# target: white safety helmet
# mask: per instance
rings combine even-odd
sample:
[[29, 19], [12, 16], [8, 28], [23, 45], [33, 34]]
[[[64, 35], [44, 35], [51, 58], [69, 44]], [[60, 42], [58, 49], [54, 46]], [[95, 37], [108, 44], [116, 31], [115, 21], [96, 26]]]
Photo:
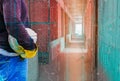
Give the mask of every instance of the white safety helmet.
[[[8, 37], [8, 41], [11, 48], [18, 54], [24, 54], [25, 52], [23, 47], [19, 45], [17, 41], [13, 36], [9, 35]], [[37, 34], [35, 33], [36, 32], [29, 28], [26, 28], [26, 30], [30, 37], [33, 39], [34, 43], [38, 42], [37, 41]], [[30, 56], [30, 58], [31, 58], [31, 57]]]

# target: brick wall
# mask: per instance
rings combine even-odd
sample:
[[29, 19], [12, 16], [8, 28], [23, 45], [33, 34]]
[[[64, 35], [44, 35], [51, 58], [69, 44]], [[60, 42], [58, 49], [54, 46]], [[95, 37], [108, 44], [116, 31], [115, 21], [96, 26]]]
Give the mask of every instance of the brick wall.
[[[49, 42], [54, 40], [58, 38], [58, 6], [56, 0], [50, 0], [50, 5], [49, 5], [47, 0], [39, 0], [41, 1], [35, 0], [30, 0], [28, 3], [28, 0], [26, 0], [28, 8], [29, 8], [29, 14], [32, 27], [32, 29], [33, 29], [37, 32], [38, 36], [38, 40], [37, 43], [39, 47], [39, 50], [42, 52], [47, 52], [48, 46], [48, 44]], [[50, 8], [50, 12], [49, 10]]]
[[52, 41], [58, 38], [58, 5], [56, 1], [57, 0], [50, 0], [50, 22], [51, 22], [55, 23], [50, 25], [51, 29], [51, 41]]
[[48, 30], [49, 26], [48, 21], [48, 15], [49, 17], [48, 12], [48, 2], [43, 0], [39, 1], [35, 0], [36, 1], [30, 1], [29, 5], [31, 6], [29, 8], [30, 12], [29, 10], [30, 14], [29, 12], [30, 17], [31, 25], [32, 23], [32, 28], [37, 32], [38, 36], [37, 45], [39, 46], [39, 50], [42, 52], [46, 52], [47, 51], [48, 39]]
[[91, 81], [89, 80], [93, 81], [96, 81], [94, 75], [96, 69], [95, 68], [95, 49], [94, 51], [95, 47], [95, 39], [94, 41], [95, 37], [95, 30], [94, 32], [95, 28], [95, 22], [94, 24], [95, 16], [94, 1], [95, 0], [88, 0], [87, 5], [85, 12], [84, 20], [85, 34], [86, 42], [88, 50], [87, 56], [85, 58], [87, 59], [85, 60], [86, 66], [86, 72], [87, 76], [86, 74], [87, 78], [87, 81]]

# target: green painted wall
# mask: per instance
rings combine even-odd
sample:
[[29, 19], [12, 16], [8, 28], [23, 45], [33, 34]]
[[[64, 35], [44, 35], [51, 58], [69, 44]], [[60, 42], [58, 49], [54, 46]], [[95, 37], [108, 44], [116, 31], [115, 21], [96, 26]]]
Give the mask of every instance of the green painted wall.
[[[99, 21], [98, 19], [99, 24], [98, 28], [99, 32], [98, 37], [98, 59], [99, 65], [97, 66], [102, 67], [103, 71], [104, 69], [104, 74], [105, 74], [107, 79], [109, 80], [107, 81], [120, 81], [120, 0], [98, 0], [98, 4], [99, 8], [98, 10], [99, 18], [98, 16]], [[98, 81], [103, 81], [101, 77], [101, 80]]]

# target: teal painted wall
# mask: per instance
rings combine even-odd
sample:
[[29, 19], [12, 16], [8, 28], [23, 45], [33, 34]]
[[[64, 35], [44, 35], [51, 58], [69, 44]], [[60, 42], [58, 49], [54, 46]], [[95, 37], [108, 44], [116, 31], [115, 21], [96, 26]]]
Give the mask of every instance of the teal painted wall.
[[[99, 25], [98, 28], [98, 61], [99, 65], [97, 66], [102, 67], [103, 71], [104, 69], [104, 74], [105, 74], [107, 79], [109, 80], [107, 81], [120, 81], [120, 0], [98, 0], [98, 7], [99, 5], [98, 14], [99, 15], [98, 20]], [[102, 77], [101, 80], [98, 81], [103, 81], [105, 80], [102, 80]]]

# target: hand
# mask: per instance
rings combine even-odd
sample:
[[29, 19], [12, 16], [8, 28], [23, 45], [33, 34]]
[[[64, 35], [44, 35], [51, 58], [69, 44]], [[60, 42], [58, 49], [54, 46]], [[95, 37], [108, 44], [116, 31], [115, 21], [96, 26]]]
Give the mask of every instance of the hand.
[[36, 56], [34, 55], [36, 55], [38, 51], [38, 47], [36, 46], [37, 47], [33, 50], [28, 50], [24, 49], [24, 54], [20, 54], [21, 57], [24, 58], [32, 58]]

